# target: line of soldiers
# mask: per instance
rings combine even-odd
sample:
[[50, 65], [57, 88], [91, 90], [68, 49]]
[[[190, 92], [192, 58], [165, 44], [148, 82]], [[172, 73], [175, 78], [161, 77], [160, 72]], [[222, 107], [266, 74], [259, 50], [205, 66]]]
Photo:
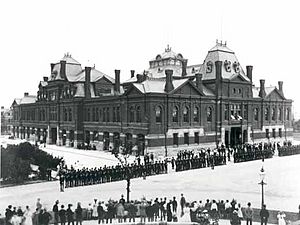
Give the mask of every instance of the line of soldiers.
[[300, 154], [300, 145], [285, 145], [283, 146], [278, 148], [278, 155], [281, 156], [285, 156], [297, 154]]
[[124, 180], [128, 178], [135, 178], [148, 176], [160, 174], [167, 173], [167, 161], [157, 161], [153, 163], [142, 164], [138, 163], [133, 163], [127, 166], [122, 166], [119, 164], [115, 166], [107, 166], [96, 168], [90, 169], [86, 168], [80, 169], [75, 170], [72, 166], [70, 170], [67, 170], [65, 166], [65, 168], [60, 170], [59, 174], [60, 176], [60, 180], [61, 192], [66, 188], [87, 185], [97, 184], [117, 181]]
[[171, 163], [172, 163], [172, 167], [173, 169], [175, 165], [176, 167], [175, 171], [181, 171], [193, 169], [203, 168], [208, 167], [212, 167], [220, 165], [225, 165], [226, 163], [226, 159], [225, 146], [222, 145], [221, 148], [212, 151], [209, 148], [205, 150], [203, 148], [200, 152], [195, 152], [192, 150], [186, 151], [188, 150], [180, 151], [177, 155], [177, 159], [172, 158]]
[[234, 147], [233, 150], [234, 163], [256, 160], [266, 158], [270, 158], [273, 156], [275, 149], [275, 144], [268, 143], [264, 143], [264, 145], [261, 143], [257, 144], [245, 144]]

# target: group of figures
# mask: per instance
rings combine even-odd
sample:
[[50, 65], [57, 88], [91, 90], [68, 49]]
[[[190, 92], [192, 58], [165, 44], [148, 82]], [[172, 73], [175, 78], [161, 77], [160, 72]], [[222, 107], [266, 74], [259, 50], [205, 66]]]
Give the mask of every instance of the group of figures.
[[143, 165], [138, 159], [137, 162], [135, 162], [126, 166], [123, 166], [119, 164], [115, 166], [107, 166], [96, 168], [91, 169], [85, 168], [75, 170], [72, 166], [69, 171], [66, 166], [60, 169], [59, 173], [60, 177], [60, 181], [61, 191], [65, 188], [81, 186], [86, 185], [98, 184], [123, 180], [134, 178], [142, 177], [161, 174], [167, 173], [167, 161], [158, 161], [154, 162], [150, 161]]
[[278, 155], [281, 156], [285, 156], [297, 154], [300, 154], [300, 145], [285, 145], [283, 146], [278, 148]]

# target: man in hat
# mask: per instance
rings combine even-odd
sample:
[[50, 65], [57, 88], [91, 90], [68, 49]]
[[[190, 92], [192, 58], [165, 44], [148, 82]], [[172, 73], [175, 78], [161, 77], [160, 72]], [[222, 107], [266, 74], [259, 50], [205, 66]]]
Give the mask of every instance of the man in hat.
[[267, 225], [268, 220], [269, 216], [269, 212], [266, 208], [266, 207], [265, 203], [260, 211], [261, 223], [261, 225], [265, 224], [263, 225]]
[[54, 205], [52, 210], [54, 214], [54, 225], [57, 225], [59, 220], [59, 218], [58, 220], [59, 217], [58, 210], [59, 212], [58, 208], [59, 200], [56, 200], [55, 204]]

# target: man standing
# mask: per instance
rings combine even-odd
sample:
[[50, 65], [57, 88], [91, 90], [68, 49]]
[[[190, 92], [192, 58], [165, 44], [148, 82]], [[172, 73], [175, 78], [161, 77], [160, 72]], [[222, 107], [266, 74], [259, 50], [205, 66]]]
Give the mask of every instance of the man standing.
[[173, 197], [172, 205], [173, 213], [176, 213], [177, 211], [177, 204], [178, 206], [176, 199], [176, 197]]
[[253, 213], [253, 209], [251, 208], [251, 204], [250, 201], [247, 205], [249, 206], [245, 209], [246, 225], [252, 225]]
[[58, 210], [59, 212], [58, 207], [59, 202], [60, 201], [56, 200], [55, 205], [54, 205], [52, 210], [54, 214], [54, 225], [58, 225], [58, 224], [59, 218], [58, 220], [59, 217]]
[[61, 210], [59, 210], [59, 214], [61, 225], [65, 225], [66, 221], [66, 210], [64, 209], [64, 205], [61, 205]]
[[183, 197], [183, 193], [181, 193], [180, 205], [181, 207], [181, 217], [184, 213], [184, 206], [186, 205], [186, 201], [184, 195]]
[[267, 225], [269, 214], [268, 210], [266, 209], [266, 205], [264, 204], [260, 212], [261, 221], [261, 225]]

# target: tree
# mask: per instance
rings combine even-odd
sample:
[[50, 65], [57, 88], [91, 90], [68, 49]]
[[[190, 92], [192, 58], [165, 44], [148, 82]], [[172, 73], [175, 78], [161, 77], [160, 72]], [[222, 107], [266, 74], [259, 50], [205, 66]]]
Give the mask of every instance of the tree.
[[127, 189], [126, 187], [127, 193], [127, 202], [131, 201], [130, 200], [130, 196], [129, 198], [130, 192], [130, 183], [132, 176], [131, 170], [129, 165], [128, 160], [129, 157], [132, 153], [132, 147], [129, 145], [125, 146], [127, 147], [120, 146], [118, 149], [114, 149], [114, 153], [113, 151], [114, 156], [118, 159], [121, 164], [122, 167], [125, 168], [126, 173]]

